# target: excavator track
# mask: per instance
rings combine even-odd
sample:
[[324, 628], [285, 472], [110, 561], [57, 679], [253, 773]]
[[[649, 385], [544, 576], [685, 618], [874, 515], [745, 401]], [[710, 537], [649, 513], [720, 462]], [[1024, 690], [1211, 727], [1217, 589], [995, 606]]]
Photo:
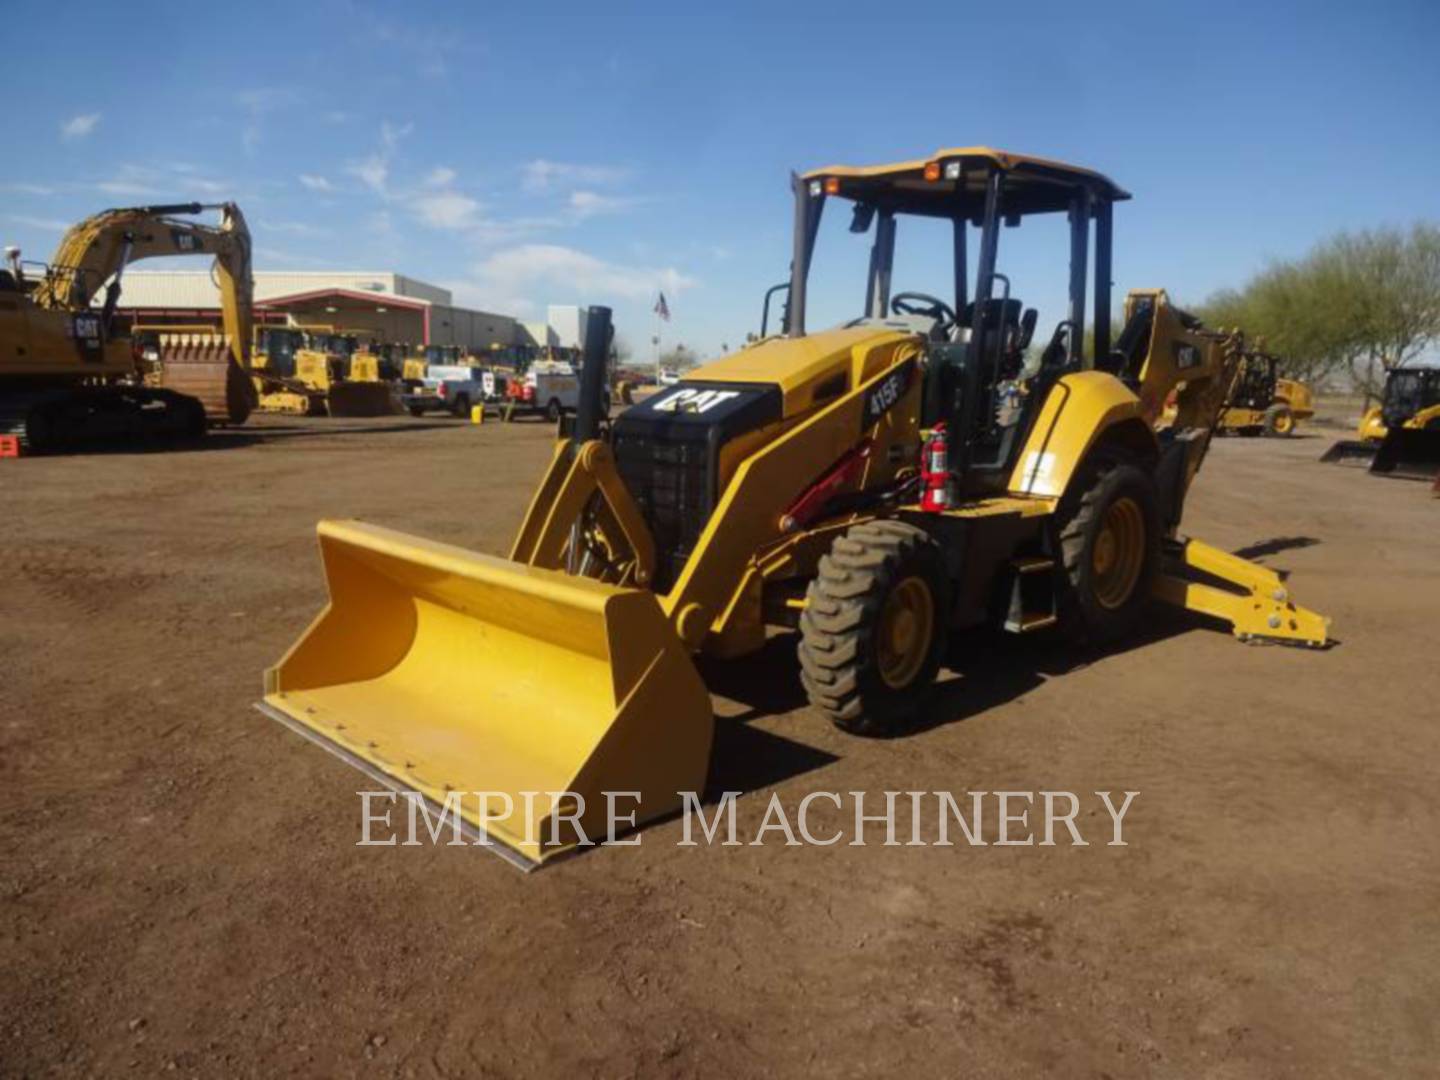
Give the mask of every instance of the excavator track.
[[16, 436], [22, 453], [62, 451], [97, 445], [129, 445], [195, 439], [206, 433], [206, 413], [200, 401], [166, 388], [119, 384], [96, 386], [80, 386], [9, 393], [0, 398], [0, 434]]

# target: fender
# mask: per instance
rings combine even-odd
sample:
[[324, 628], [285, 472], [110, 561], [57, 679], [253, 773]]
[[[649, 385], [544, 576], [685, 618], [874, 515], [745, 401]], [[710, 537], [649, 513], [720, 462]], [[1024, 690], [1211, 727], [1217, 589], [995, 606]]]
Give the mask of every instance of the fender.
[[1096, 443], [1115, 437], [1142, 457], [1158, 456], [1158, 441], [1144, 417], [1140, 400], [1124, 383], [1106, 372], [1084, 371], [1064, 376], [1050, 389], [1010, 476], [1008, 490], [1013, 494], [1058, 498], [1063, 495], [1077, 467]]

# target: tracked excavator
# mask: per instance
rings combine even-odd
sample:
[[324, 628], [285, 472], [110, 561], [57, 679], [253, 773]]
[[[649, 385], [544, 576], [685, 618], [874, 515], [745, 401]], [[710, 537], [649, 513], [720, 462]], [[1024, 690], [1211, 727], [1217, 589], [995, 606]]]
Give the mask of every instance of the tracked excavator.
[[[605, 835], [611, 800], [639, 823], [673, 812], [706, 786], [714, 719], [694, 654], [735, 657], [756, 651], [776, 629], [796, 629], [799, 676], [814, 708], [857, 735], [898, 733], [936, 706], [929, 691], [955, 634], [987, 628], [1002, 634], [1058, 634], [1075, 643], [1116, 643], [1141, 628], [1155, 602], [1200, 613], [1227, 626], [1239, 640], [1323, 647], [1329, 620], [1295, 603], [1278, 573], [1184, 535], [1182, 513], [1235, 377], [1244, 340], [1203, 326], [1154, 288], [1130, 292], [1120, 335], [1110, 340], [1112, 208], [1129, 194], [1098, 172], [985, 147], [965, 147], [887, 166], [825, 167], [794, 178], [794, 244], [783, 331], [697, 369], [606, 423], [601, 412], [609, 311], [590, 308], [579, 411], [537, 489], [508, 557], [499, 559], [359, 521], [322, 521], [318, 537], [331, 600], [303, 636], [266, 675], [261, 710], [390, 787], [422, 796], [474, 837], [527, 870]], [[1025, 359], [1039, 316], [1013, 292], [1000, 245], [1009, 229], [1050, 214], [1068, 221], [1068, 301], [1034, 362]], [[850, 232], [871, 238], [863, 306], [844, 324], [813, 332], [807, 324], [807, 289], [823, 212], [848, 208]], [[891, 290], [898, 230], [921, 217], [951, 225], [954, 274], [933, 293]], [[1084, 356], [1087, 287], [1093, 299], [1094, 356]], [[1175, 422], [1159, 434], [1157, 422], [1170, 391], [1177, 390]], [[967, 254], [978, 239], [973, 284]]]
[[[60, 449], [102, 441], [200, 435], [209, 424], [242, 424], [256, 402], [248, 373], [253, 294], [250, 235], [237, 205], [189, 203], [108, 210], [82, 221], [67, 231], [50, 262], [34, 271], [10, 248], [7, 267], [0, 269], [0, 434], [14, 435], [29, 449]], [[145, 258], [181, 255], [212, 256], [221, 298], [224, 333], [167, 332], [156, 335], [154, 362], [144, 360], [131, 338], [115, 331], [115, 314], [128, 265]], [[185, 218], [218, 209], [221, 221], [215, 226]]]

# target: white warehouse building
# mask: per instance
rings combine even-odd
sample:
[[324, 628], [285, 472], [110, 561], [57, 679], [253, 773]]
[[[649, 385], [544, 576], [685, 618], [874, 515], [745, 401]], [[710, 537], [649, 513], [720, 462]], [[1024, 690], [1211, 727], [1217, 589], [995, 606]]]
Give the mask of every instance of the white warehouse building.
[[[369, 330], [387, 341], [413, 344], [459, 345], [476, 354], [523, 343], [515, 318], [456, 306], [450, 291], [394, 272], [317, 272], [255, 271], [256, 323], [333, 327], [338, 330]], [[118, 312], [136, 323], [155, 324], [218, 323], [220, 312], [219, 292], [208, 271], [131, 271], [124, 275]]]

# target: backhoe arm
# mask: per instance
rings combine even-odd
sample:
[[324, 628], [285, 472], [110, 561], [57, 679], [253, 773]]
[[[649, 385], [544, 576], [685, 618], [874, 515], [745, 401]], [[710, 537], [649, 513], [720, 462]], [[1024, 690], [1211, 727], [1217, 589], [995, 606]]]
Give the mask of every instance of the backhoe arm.
[[1176, 412], [1171, 429], [1173, 443], [1184, 459], [1176, 462], [1175, 497], [1181, 503], [1202, 463], [1239, 373], [1245, 341], [1239, 332], [1221, 332], [1207, 328], [1195, 318], [1172, 304], [1164, 290], [1132, 290], [1126, 298], [1126, 332], [1149, 321], [1148, 346], [1129, 374], [1137, 381], [1142, 415], [1153, 428], [1159, 420], [1169, 397], [1174, 393]]

